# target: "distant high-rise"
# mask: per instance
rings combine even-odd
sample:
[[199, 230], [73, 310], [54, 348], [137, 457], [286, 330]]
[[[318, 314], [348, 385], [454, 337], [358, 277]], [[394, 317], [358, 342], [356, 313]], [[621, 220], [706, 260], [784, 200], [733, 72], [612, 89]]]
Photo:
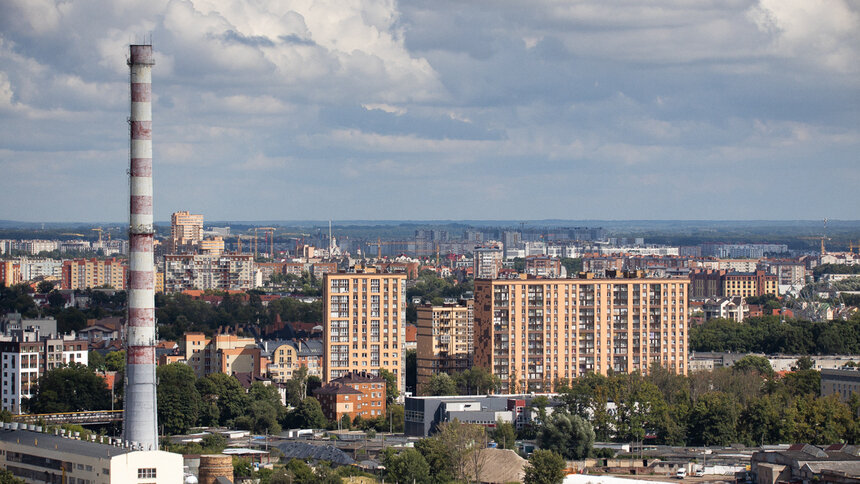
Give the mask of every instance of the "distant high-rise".
[[158, 444], [156, 399], [155, 316], [154, 302], [155, 276], [153, 253], [154, 228], [153, 223], [152, 148], [151, 70], [154, 63], [151, 45], [131, 45], [129, 58], [131, 102], [130, 131], [130, 225], [129, 229], [130, 253], [128, 295], [128, 313], [125, 344], [126, 352], [126, 371], [123, 425], [123, 440], [141, 445], [146, 450], [157, 450]]
[[171, 220], [171, 230], [170, 249], [171, 253], [175, 253], [187, 250], [196, 250], [203, 238], [203, 224], [204, 218], [202, 214], [192, 214], [186, 210], [172, 213]]

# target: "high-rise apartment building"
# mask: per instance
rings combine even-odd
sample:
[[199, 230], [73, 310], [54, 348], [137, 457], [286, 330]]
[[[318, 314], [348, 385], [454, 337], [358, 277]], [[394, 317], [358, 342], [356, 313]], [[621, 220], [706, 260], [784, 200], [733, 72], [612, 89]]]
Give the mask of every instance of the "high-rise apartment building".
[[675, 373], [687, 374], [687, 308], [689, 280], [635, 277], [556, 279], [475, 280], [475, 348], [474, 365], [488, 368], [500, 379], [502, 393], [514, 393], [522, 391], [552, 391], [556, 381], [578, 377], [590, 372], [606, 374], [610, 369], [617, 372], [647, 371], [653, 365], [660, 365]]
[[128, 267], [121, 261], [113, 258], [101, 259], [76, 259], [63, 261], [62, 272], [62, 288], [67, 289], [81, 290], [105, 286], [118, 290], [126, 290], [126, 284]]
[[455, 374], [472, 367], [474, 320], [474, 301], [470, 299], [457, 304], [445, 304], [440, 306], [426, 305], [418, 307], [417, 332], [418, 343], [417, 360], [417, 385], [419, 389], [426, 385], [434, 374], [441, 373]]
[[0, 285], [8, 287], [18, 284], [22, 282], [21, 266], [19, 261], [4, 260], [6, 261], [0, 261]]
[[170, 250], [174, 253], [191, 249], [196, 251], [196, 248], [203, 239], [203, 215], [192, 214], [187, 211], [181, 211], [172, 213], [171, 220], [171, 231]]
[[492, 279], [497, 278], [503, 265], [503, 252], [501, 248], [496, 246], [490, 247], [476, 247], [474, 250], [474, 277], [477, 279], [481, 278]]
[[192, 289], [211, 290], [245, 290], [257, 287], [258, 280], [252, 254], [224, 254], [218, 255], [192, 254], [170, 254], [164, 256], [164, 292], [169, 293]]
[[354, 371], [378, 374], [379, 369], [385, 369], [393, 373], [398, 378], [398, 390], [403, 391], [405, 387], [405, 356], [402, 345], [405, 341], [406, 274], [379, 273], [368, 267], [350, 272], [328, 273], [323, 276], [324, 357], [323, 366], [323, 381], [327, 382]]

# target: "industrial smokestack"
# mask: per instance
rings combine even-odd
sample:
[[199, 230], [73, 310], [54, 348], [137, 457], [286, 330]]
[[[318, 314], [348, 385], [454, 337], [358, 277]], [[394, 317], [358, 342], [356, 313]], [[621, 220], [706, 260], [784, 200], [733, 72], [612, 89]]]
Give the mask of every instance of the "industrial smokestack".
[[154, 450], [158, 448], [156, 390], [155, 334], [153, 239], [154, 235], [153, 218], [151, 85], [151, 69], [154, 64], [151, 45], [131, 45], [129, 58], [131, 103], [130, 130], [130, 223], [129, 231], [130, 251], [128, 298], [128, 313], [125, 346], [127, 352], [123, 428], [123, 441], [136, 442]]

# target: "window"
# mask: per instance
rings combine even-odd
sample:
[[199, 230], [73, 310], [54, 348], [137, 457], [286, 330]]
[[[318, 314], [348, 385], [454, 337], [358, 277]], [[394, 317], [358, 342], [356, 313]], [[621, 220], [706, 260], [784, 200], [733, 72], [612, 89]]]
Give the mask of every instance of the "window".
[[138, 468], [138, 479], [143, 479], [156, 478], [156, 468]]

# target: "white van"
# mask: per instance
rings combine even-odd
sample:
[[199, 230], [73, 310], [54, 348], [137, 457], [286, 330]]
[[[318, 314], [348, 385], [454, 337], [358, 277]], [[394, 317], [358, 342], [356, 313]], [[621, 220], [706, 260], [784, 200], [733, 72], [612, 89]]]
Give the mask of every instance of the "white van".
[[677, 470], [675, 477], [679, 479], [684, 479], [687, 475], [687, 471], [686, 467], [682, 467]]

